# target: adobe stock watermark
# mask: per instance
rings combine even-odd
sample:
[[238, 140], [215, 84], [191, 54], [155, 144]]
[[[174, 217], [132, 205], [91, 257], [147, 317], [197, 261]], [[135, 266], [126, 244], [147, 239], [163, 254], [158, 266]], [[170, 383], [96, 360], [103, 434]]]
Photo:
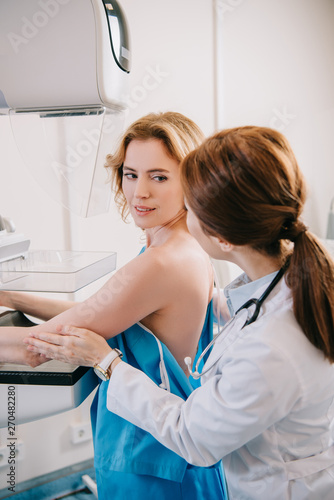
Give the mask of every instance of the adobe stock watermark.
[[70, 145], [66, 144], [66, 160], [64, 164], [56, 161], [52, 161], [52, 167], [58, 178], [62, 175], [67, 174], [71, 174], [81, 163], [95, 151], [96, 153], [102, 135], [107, 135], [112, 133], [115, 131], [116, 127], [115, 121], [107, 115], [104, 118], [102, 128], [83, 129], [81, 133], [82, 139], [79, 140], [74, 147]]
[[35, 12], [30, 19], [26, 17], [21, 17], [22, 23], [20, 33], [8, 32], [7, 37], [15, 53], [17, 54], [22, 46], [25, 46], [31, 39], [35, 38], [42, 28], [43, 29], [48, 24], [50, 19], [56, 17], [60, 10], [61, 6], [68, 4], [71, 0], [39, 0], [38, 4], [40, 9]]
[[245, 0], [224, 0], [226, 1], [220, 0], [216, 0], [216, 11], [219, 18], [222, 19], [228, 14], [235, 11], [240, 5], [244, 3]]
[[125, 266], [117, 271], [103, 287], [92, 297], [78, 306], [80, 309], [81, 318], [89, 322], [93, 321], [110, 308], [110, 304], [114, 301], [115, 296], [126, 291], [133, 280], [134, 276]]
[[[73, 172], [88, 157], [95, 151], [99, 143], [101, 135], [110, 134], [114, 133], [119, 126], [117, 114], [112, 118], [107, 114], [104, 119], [102, 129], [96, 128], [88, 128], [82, 129], [81, 138], [74, 146], [70, 145], [66, 145], [66, 159], [64, 164], [56, 161], [52, 161], [52, 167], [58, 179]], [[146, 71], [142, 79], [140, 84], [134, 86], [128, 94], [120, 96], [127, 105], [127, 109], [121, 113], [123, 118], [132, 110], [136, 108], [143, 101], [148, 98], [149, 94], [158, 88], [169, 75], [169, 73], [161, 69], [159, 63], [154, 66], [146, 66]]]
[[128, 113], [131, 109], [135, 109], [139, 104], [147, 99], [149, 93], [157, 89], [169, 75], [171, 74], [161, 69], [158, 63], [154, 68], [150, 66], [145, 67], [146, 72], [140, 84], [133, 87], [128, 95], [122, 95], [122, 98], [128, 107]]
[[287, 128], [293, 120], [294, 120], [298, 117], [296, 115], [291, 113], [287, 111], [287, 107], [285, 104], [281, 109], [275, 108], [273, 108], [272, 112], [274, 113], [269, 122], [269, 126], [272, 128], [277, 130], [281, 132]]

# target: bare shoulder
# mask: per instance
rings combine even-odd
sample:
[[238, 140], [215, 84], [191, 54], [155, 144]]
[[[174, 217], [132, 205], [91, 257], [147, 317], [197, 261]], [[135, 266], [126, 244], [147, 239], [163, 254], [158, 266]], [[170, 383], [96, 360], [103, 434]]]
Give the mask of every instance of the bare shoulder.
[[132, 286], [143, 293], [144, 289], [157, 294], [162, 293], [164, 303], [168, 302], [176, 294], [176, 287], [178, 294], [187, 293], [189, 297], [200, 294], [202, 298], [203, 294], [210, 300], [213, 288], [213, 274], [211, 262], [208, 256], [195, 239], [187, 232], [179, 231], [161, 244], [149, 246], [146, 250], [124, 266], [114, 277], [122, 281], [131, 282]]
[[159, 276], [163, 277], [165, 287], [169, 282], [175, 288], [176, 283], [182, 289], [192, 288], [193, 290], [199, 287], [210, 288], [213, 284], [213, 274], [211, 262], [209, 257], [196, 240], [190, 234], [184, 233], [168, 240], [167, 242], [162, 245], [155, 247], [149, 247], [144, 253], [151, 263], [152, 267]]

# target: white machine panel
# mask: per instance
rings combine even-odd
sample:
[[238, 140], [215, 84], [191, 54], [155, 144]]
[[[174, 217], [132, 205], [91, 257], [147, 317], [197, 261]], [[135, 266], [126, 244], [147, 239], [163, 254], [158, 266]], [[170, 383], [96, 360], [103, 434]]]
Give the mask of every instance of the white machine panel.
[[123, 106], [122, 97], [125, 93], [129, 68], [130, 50], [125, 18], [117, 1], [86, 0], [3, 0], [0, 3], [0, 59], [2, 71], [0, 87], [9, 108], [16, 110], [62, 108], [103, 105], [109, 107]]

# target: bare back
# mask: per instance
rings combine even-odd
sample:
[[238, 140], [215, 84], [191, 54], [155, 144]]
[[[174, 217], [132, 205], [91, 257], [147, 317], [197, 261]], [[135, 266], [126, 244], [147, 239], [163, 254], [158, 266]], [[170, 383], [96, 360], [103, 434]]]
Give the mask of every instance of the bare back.
[[160, 273], [150, 279], [159, 280], [158, 284], [164, 297], [162, 308], [154, 311], [142, 319], [141, 323], [152, 331], [161, 341], [165, 343], [183, 369], [185, 369], [184, 360], [186, 356], [194, 357], [206, 314], [208, 304], [212, 296], [213, 286], [213, 275], [211, 263], [207, 255], [193, 237], [185, 233], [171, 238], [168, 242], [158, 247], [149, 248], [145, 251], [147, 259], [154, 259], [160, 267]]

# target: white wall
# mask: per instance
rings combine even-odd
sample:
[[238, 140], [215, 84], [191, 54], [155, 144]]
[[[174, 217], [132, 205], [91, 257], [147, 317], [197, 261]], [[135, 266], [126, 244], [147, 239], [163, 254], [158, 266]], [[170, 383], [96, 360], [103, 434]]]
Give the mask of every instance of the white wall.
[[[122, 5], [128, 18], [133, 48], [133, 65], [131, 75], [127, 124], [150, 111], [175, 110], [184, 113], [196, 121], [207, 135], [214, 130], [214, 88], [213, 9], [211, 1], [203, 0], [143, 0], [139, 2], [132, 0], [122, 0]], [[112, 206], [109, 213], [86, 219], [68, 213], [47, 196], [25, 168], [22, 160], [15, 147], [7, 117], [0, 117], [0, 170], [1, 174], [0, 191], [0, 213], [13, 217], [18, 229], [31, 238], [33, 248], [70, 248], [82, 250], [117, 251], [119, 267], [136, 255], [143, 243], [141, 232], [131, 224], [125, 224], [121, 221], [116, 209]], [[69, 429], [72, 422], [85, 421], [89, 418], [89, 401], [77, 410], [19, 427], [19, 437], [25, 444], [25, 459], [17, 465], [17, 480], [22, 481], [92, 457], [92, 443], [71, 446]], [[94, 290], [97, 285], [91, 285], [77, 295], [80, 299]], [[0, 489], [5, 487], [4, 468], [0, 468]], [[149, 89], [146, 84], [148, 74], [155, 74], [150, 79]], [[0, 433], [0, 441], [6, 438], [4, 429]], [[66, 232], [70, 223], [71, 234]]]
[[332, 152], [334, 128], [334, 29], [334, 4], [331, 0], [226, 0], [216, 0], [218, 43], [218, 66], [219, 128], [251, 124], [276, 127], [285, 134], [291, 143], [309, 186], [309, 198], [305, 212], [305, 221], [318, 236], [325, 237], [328, 210], [334, 194], [334, 174]]

